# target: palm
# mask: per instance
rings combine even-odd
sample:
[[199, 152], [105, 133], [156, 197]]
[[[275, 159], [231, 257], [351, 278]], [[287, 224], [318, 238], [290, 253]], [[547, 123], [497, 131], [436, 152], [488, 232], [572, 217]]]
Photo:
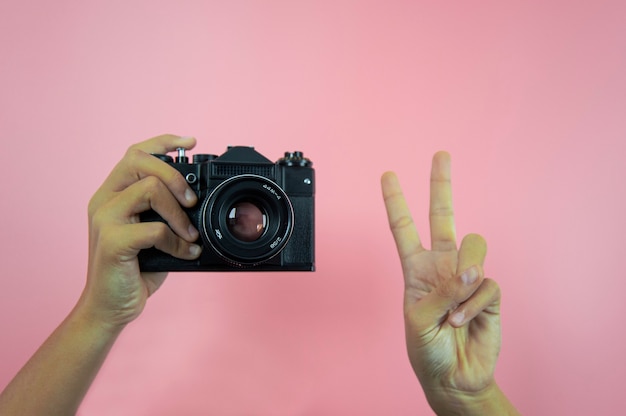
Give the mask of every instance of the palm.
[[[466, 325], [456, 328], [449, 324], [444, 317], [437, 321], [424, 322], [420, 316], [419, 301], [434, 288], [433, 281], [442, 280], [453, 277], [453, 273], [448, 275], [437, 273], [443, 268], [430, 262], [430, 269], [435, 273], [418, 272], [407, 280], [405, 292], [405, 309], [407, 337], [407, 346], [412, 365], [418, 374], [431, 378], [438, 378], [445, 386], [464, 391], [477, 391], [487, 386], [492, 379], [499, 348], [499, 317], [497, 310], [491, 311], [485, 310]], [[436, 256], [424, 255], [422, 259], [440, 259], [445, 256]], [[423, 271], [428, 271], [428, 264], [424, 263]]]
[[[93, 299], [89, 299], [96, 311], [101, 311], [103, 320], [117, 326], [124, 325], [133, 320], [141, 313], [149, 296], [158, 288], [165, 278], [165, 274], [147, 273], [140, 273], [138, 262], [136, 257], [138, 250], [126, 247], [120, 244], [113, 245], [105, 243], [105, 241], [114, 241], [121, 233], [120, 226], [109, 226], [108, 228], [92, 231], [93, 248], [90, 254], [90, 272], [88, 276], [89, 293]], [[107, 245], [111, 251], [96, 250], [98, 245]]]
[[442, 251], [433, 251], [423, 250], [405, 259], [406, 267], [403, 264], [405, 280], [405, 307], [406, 309], [429, 293], [443, 281], [455, 275], [457, 263], [457, 250], [456, 248]]

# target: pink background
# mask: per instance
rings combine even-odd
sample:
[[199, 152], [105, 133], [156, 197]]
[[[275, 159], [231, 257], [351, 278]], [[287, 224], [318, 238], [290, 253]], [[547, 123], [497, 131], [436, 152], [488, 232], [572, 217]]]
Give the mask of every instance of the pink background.
[[317, 272], [313, 274], [172, 274], [144, 312], [121, 336], [82, 406], [82, 415], [404, 415], [431, 414], [406, 358], [403, 335], [401, 273], [380, 197], [379, 175], [388, 168], [398, 171], [423, 238], [428, 241], [427, 210], [429, 164], [434, 151], [446, 148], [452, 155], [458, 234], [481, 232], [490, 245], [486, 271], [503, 289], [503, 347], [496, 378], [520, 411], [530, 415], [622, 414], [625, 365], [623, 259], [626, 203], [624, 191], [626, 114], [626, 3], [622, 1], [448, 2], [402, 1], [85, 1], [3, 0], [0, 4], [0, 130], [2, 137], [0, 222], [0, 389], [4, 386], [71, 308], [83, 288], [86, 265], [86, 202], [130, 144], [164, 132], [197, 136], [199, 152], [222, 153], [229, 144], [253, 145], [272, 160], [288, 150], [303, 150], [317, 168]]

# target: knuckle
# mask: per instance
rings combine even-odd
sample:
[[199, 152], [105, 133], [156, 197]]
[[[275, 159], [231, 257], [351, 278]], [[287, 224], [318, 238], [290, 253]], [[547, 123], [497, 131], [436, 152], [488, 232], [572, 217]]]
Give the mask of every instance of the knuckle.
[[390, 225], [391, 230], [397, 230], [412, 226], [413, 224], [413, 220], [411, 216], [407, 215], [402, 215], [392, 220], [389, 225]]
[[161, 181], [157, 177], [151, 176], [147, 176], [141, 180], [141, 185], [143, 194], [146, 199], [151, 200], [157, 197], [162, 192], [164, 187]]
[[142, 159], [149, 155], [144, 151], [140, 148], [138, 144], [135, 144], [130, 146], [127, 150], [123, 160], [126, 165], [131, 166], [135, 166], [139, 164]]
[[164, 169], [162, 176], [163, 176], [163, 181], [169, 185], [173, 189], [178, 190], [182, 190], [186, 188], [187, 182], [181, 173], [173, 167], [168, 166], [167, 165], [168, 169]]
[[183, 257], [187, 257], [189, 252], [188, 247], [188, 243], [187, 243], [183, 240], [177, 237], [173, 240], [175, 240], [174, 245], [174, 253], [177, 257], [181, 258]]
[[135, 143], [127, 148], [126, 155], [126, 157], [131, 158], [133, 158], [141, 156], [144, 152], [140, 149], [140, 145], [139, 143]]
[[142, 181], [144, 186], [146, 187], [146, 190], [156, 190], [161, 188], [162, 184], [160, 180], [157, 177], [153, 176], [146, 176]]
[[157, 249], [180, 258], [186, 251], [186, 243], [182, 239], [175, 235], [171, 228], [164, 223], [160, 223], [153, 231], [153, 237], [154, 245]]
[[437, 250], [444, 251], [452, 251], [457, 250], [457, 245], [453, 235], [452, 237], [444, 238], [439, 238], [437, 242], [436, 241], [437, 246]]
[[466, 261], [471, 261], [481, 263], [484, 259], [487, 253], [487, 244], [485, 239], [481, 235], [472, 233], [465, 235], [461, 243], [461, 250]]
[[99, 208], [93, 208], [93, 211], [90, 211], [91, 225], [93, 228], [100, 229], [107, 229], [106, 225], [108, 220], [107, 210], [97, 207]]
[[105, 246], [105, 247], [109, 247], [111, 243], [117, 241], [117, 233], [113, 232], [113, 228], [109, 227], [102, 227], [99, 233], [99, 242]]
[[485, 288], [487, 290], [492, 293], [493, 293], [494, 296], [499, 297], [501, 296], [501, 289], [498, 283], [494, 280], [489, 278], [485, 278], [482, 283], [482, 284]]
[[100, 227], [96, 235], [96, 245], [101, 248], [101, 252], [108, 256], [117, 251], [116, 247], [120, 245], [120, 233], [123, 231], [117, 228], [119, 227], [108, 226], [110, 227]]
[[99, 194], [94, 194], [90, 199], [87, 206], [88, 218], [93, 218], [97, 211], [99, 206], [100, 206], [100, 201], [98, 195]]
[[454, 215], [454, 211], [452, 207], [447, 205], [445, 205], [440, 206], [435, 206], [430, 209], [429, 214], [432, 217], [453, 217]]
[[151, 239], [156, 242], [156, 241], [165, 242], [170, 238], [171, 230], [168, 225], [160, 221], [156, 221], [151, 223]]

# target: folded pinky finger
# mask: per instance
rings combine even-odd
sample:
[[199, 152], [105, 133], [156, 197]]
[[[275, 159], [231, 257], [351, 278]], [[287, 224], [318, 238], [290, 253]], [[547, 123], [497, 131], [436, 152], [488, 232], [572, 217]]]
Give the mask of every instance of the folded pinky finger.
[[448, 322], [455, 327], [461, 327], [478, 317], [481, 313], [498, 314], [500, 305], [501, 293], [499, 286], [494, 280], [486, 278], [472, 295], [448, 315]]

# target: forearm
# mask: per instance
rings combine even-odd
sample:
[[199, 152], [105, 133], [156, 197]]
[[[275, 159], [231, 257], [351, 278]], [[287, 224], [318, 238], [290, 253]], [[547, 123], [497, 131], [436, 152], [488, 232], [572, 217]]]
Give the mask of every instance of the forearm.
[[121, 330], [95, 324], [84, 311], [77, 306], [41, 346], [0, 395], [0, 412], [3, 416], [22, 415], [68, 415], [75, 414], [82, 400]]
[[467, 393], [451, 394], [443, 391], [426, 393], [430, 405], [437, 414], [443, 416], [463, 415], [464, 416], [487, 416], [491, 415], [504, 416], [521, 415], [495, 383], [491, 387], [481, 392], [471, 394]]

